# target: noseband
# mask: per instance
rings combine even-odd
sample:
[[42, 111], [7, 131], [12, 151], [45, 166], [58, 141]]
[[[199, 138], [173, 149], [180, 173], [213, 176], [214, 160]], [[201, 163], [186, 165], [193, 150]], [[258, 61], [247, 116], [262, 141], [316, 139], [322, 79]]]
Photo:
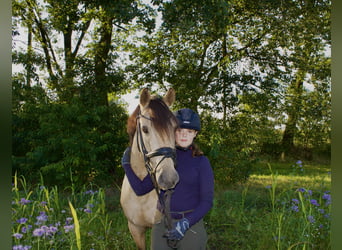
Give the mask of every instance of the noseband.
[[[158, 194], [159, 194], [159, 186], [156, 179], [156, 172], [160, 164], [163, 160], [167, 158], [171, 158], [173, 161], [175, 166], [176, 164], [176, 151], [174, 148], [168, 147], [162, 147], [150, 152], [148, 152], [145, 146], [143, 139], [141, 126], [139, 120], [141, 118], [152, 120], [150, 117], [145, 116], [140, 113], [137, 117], [137, 143], [139, 152], [143, 153], [144, 158], [145, 166], [152, 179], [154, 185], [156, 189]], [[155, 157], [158, 156], [163, 156], [159, 162], [157, 164], [155, 168], [152, 167], [151, 162], [151, 158]]]

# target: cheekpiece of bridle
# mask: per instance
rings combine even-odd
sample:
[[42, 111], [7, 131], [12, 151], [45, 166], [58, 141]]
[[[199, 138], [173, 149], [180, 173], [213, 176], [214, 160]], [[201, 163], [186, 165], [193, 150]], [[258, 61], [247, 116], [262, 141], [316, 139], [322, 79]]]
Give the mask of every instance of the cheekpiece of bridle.
[[[138, 149], [143, 155], [146, 169], [152, 178], [154, 185], [157, 190], [158, 194], [159, 192], [159, 187], [156, 178], [156, 172], [159, 166], [163, 160], [167, 158], [171, 158], [173, 160], [175, 167], [176, 165], [176, 150], [175, 148], [167, 147], [162, 147], [150, 152], [148, 152], [145, 146], [142, 134], [142, 131], [141, 126], [139, 120], [141, 118], [152, 120], [153, 119], [144, 115], [143, 115], [139, 112], [139, 113], [137, 117], [137, 141]], [[163, 156], [157, 164], [155, 168], [152, 167], [151, 162], [151, 158], [155, 157], [158, 156]]]

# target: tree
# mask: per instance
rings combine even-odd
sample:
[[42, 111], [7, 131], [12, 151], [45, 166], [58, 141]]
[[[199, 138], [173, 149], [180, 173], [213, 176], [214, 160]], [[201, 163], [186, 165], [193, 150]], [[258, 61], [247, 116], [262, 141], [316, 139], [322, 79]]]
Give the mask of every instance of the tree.
[[[118, 61], [118, 54], [123, 41], [118, 38], [122, 33], [129, 33], [134, 23], [139, 24], [140, 29], [149, 31], [154, 25], [151, 8], [136, 1], [124, 0], [114, 2], [101, 0], [87, 1], [74, 0], [70, 1], [52, 1], [18, 0], [13, 2], [14, 38], [21, 33], [23, 28], [27, 28], [28, 38], [27, 50], [22, 50], [14, 43], [13, 58], [14, 64], [23, 65], [27, 75], [17, 71], [13, 76], [14, 104], [13, 114], [15, 118], [13, 129], [15, 139], [13, 147], [15, 149], [13, 159], [14, 164], [13, 171], [26, 172], [33, 181], [40, 170], [51, 184], [57, 183], [67, 185], [67, 181], [74, 175], [74, 180], [81, 183], [91, 180], [100, 181], [114, 173], [123, 150], [122, 145], [126, 144], [128, 139], [125, 133], [125, 121], [127, 117], [125, 110], [119, 103], [117, 95], [126, 91], [127, 85], [122, 67]], [[43, 94], [38, 91], [30, 91], [36, 88], [40, 90]], [[18, 145], [23, 141], [27, 142], [23, 145]], [[113, 98], [109, 101], [109, 93]]]
[[[313, 85], [330, 86], [329, 55], [324, 54], [330, 47], [330, 1], [252, 1], [248, 0], [222, 1], [165, 1], [160, 8], [163, 18], [161, 28], [152, 36], [145, 35], [141, 40], [142, 44], [136, 47], [131, 58], [135, 64], [126, 69], [133, 72], [133, 79], [139, 84], [154, 84], [163, 88], [170, 85], [177, 90], [178, 107], [189, 107], [195, 110], [221, 113], [225, 126], [231, 126], [238, 116], [252, 119], [257, 142], [255, 150], [261, 149], [263, 143], [274, 143], [289, 153], [293, 152], [299, 130], [298, 123], [300, 119], [305, 119], [299, 111], [305, 109], [304, 96], [310, 96], [310, 91], [321, 91], [322, 88], [305, 89], [304, 86]], [[282, 126], [286, 127], [282, 137], [276, 136], [272, 142], [261, 134], [260, 131], [270, 131]], [[324, 95], [325, 103], [329, 103], [329, 95]], [[324, 109], [330, 109], [329, 104]], [[316, 116], [317, 122], [321, 119]], [[239, 129], [244, 129], [240, 124]]]

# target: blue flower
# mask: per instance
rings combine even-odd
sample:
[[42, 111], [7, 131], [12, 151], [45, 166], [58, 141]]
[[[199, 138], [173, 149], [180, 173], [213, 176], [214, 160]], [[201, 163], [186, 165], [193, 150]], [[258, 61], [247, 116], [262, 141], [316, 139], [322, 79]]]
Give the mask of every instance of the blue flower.
[[315, 218], [313, 216], [309, 215], [308, 217], [307, 215], [307, 219], [308, 219], [310, 223], [315, 223]]
[[23, 233], [27, 233], [32, 227], [32, 225], [27, 225], [27, 227], [22, 227], [21, 232]]
[[24, 245], [26, 246], [20, 245], [16, 245], [12, 247], [12, 250], [28, 250], [32, 248], [32, 246], [30, 246]]
[[70, 225], [70, 222], [74, 219], [71, 217], [67, 217], [66, 220], [65, 224], [68, 225]]
[[324, 199], [330, 201], [331, 199], [331, 195], [326, 193], [321, 197]]
[[42, 206], [48, 205], [47, 204], [47, 202], [45, 201], [43, 201], [39, 204]]
[[14, 233], [16, 234], [13, 234], [13, 238], [14, 237], [17, 239], [21, 239], [23, 236], [23, 234], [18, 233]]
[[22, 199], [18, 202], [22, 205], [26, 205], [32, 201], [28, 200], [24, 199], [26, 198], [20, 198]]
[[296, 204], [299, 204], [299, 200], [294, 198], [293, 200], [292, 198], [292, 202]]
[[298, 188], [297, 191], [302, 192], [302, 193], [306, 191], [306, 189], [304, 188]]
[[73, 225], [68, 225], [64, 226], [65, 233], [67, 233], [73, 230], [74, 229], [74, 225], [72, 224]]
[[33, 231], [33, 236], [39, 237], [43, 236], [45, 232], [44, 229], [38, 228]]
[[87, 208], [86, 207], [83, 211], [87, 213], [91, 213], [92, 212], [91, 209]]
[[294, 205], [291, 207], [291, 209], [292, 211], [299, 212], [299, 210], [298, 206]]
[[312, 199], [310, 201], [311, 204], [316, 206], [320, 206], [320, 204], [316, 201], [318, 200]]
[[36, 225], [38, 225], [43, 224], [41, 223], [47, 221], [48, 217], [44, 211], [39, 213], [41, 214], [40, 215], [36, 217], [37, 221]]
[[27, 218], [23, 217], [19, 219], [18, 218], [17, 223], [21, 224], [25, 224], [28, 220]]

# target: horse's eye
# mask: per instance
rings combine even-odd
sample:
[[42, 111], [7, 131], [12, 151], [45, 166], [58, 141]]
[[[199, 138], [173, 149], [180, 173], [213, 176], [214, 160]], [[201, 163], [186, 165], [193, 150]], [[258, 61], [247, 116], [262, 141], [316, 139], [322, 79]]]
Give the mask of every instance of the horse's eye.
[[144, 126], [143, 125], [142, 130], [146, 135], [148, 132], [148, 127], [147, 126]]

